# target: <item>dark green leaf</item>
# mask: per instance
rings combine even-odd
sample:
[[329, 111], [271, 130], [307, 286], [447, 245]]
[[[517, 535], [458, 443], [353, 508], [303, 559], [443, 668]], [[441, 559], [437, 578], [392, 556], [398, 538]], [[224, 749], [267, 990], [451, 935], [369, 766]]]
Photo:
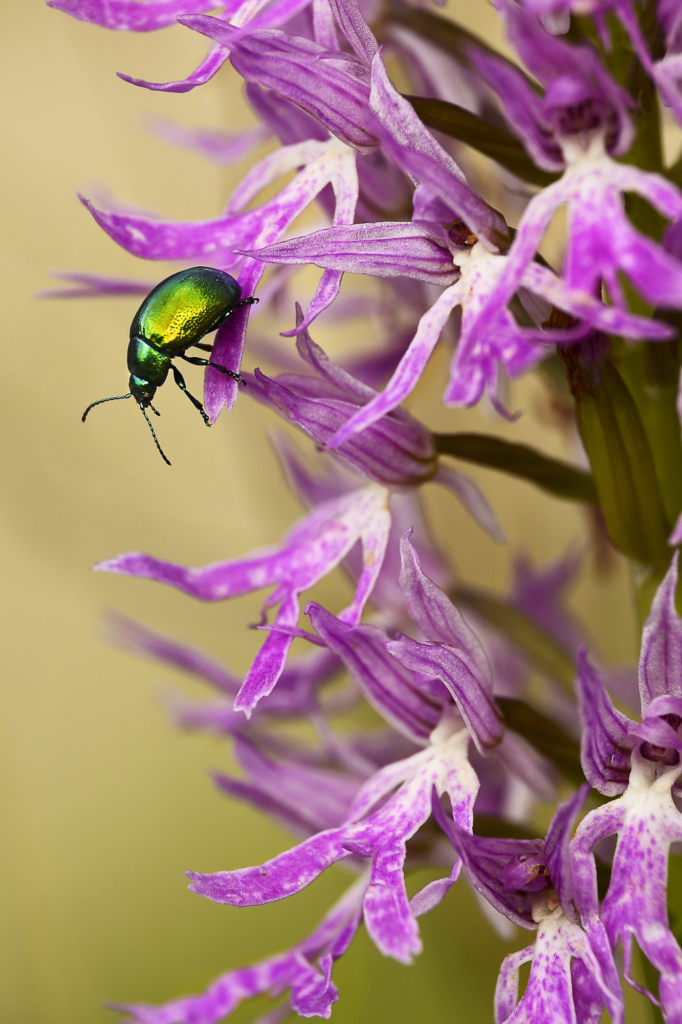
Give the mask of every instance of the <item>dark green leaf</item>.
[[[648, 438], [664, 507], [669, 522], [675, 523], [682, 508], [682, 446], [677, 404], [680, 370], [680, 357], [678, 341], [633, 346], [621, 342], [616, 349], [618, 369], [635, 402]], [[672, 310], [672, 316], [663, 318], [674, 323], [675, 314]]]
[[515, 606], [493, 595], [465, 586], [458, 586], [449, 592], [453, 601], [468, 606], [515, 645], [541, 673], [557, 681], [572, 695], [574, 691], [575, 665], [573, 659], [555, 640]]
[[661, 565], [669, 561], [670, 555], [667, 540], [671, 526], [666, 517], [649, 442], [633, 398], [612, 361], [607, 358], [599, 363], [583, 366], [577, 354], [570, 349], [566, 356], [573, 378], [577, 420], [582, 440], [589, 458], [608, 532], [614, 544], [631, 558], [646, 565]]
[[434, 434], [434, 440], [439, 453], [499, 470], [532, 482], [550, 493], [563, 498], [593, 504], [600, 503], [594, 481], [590, 474], [523, 444], [513, 443], [492, 435], [459, 433], [455, 434]]
[[506, 725], [528, 740], [537, 750], [554, 763], [564, 777], [574, 783], [581, 785], [585, 780], [580, 761], [580, 750], [578, 742], [560, 726], [523, 701], [498, 697], [497, 702], [504, 715]]
[[521, 179], [534, 184], [545, 186], [559, 177], [537, 168], [518, 139], [506, 129], [490, 123], [458, 105], [442, 100], [406, 95], [421, 121], [429, 127], [436, 129], [468, 145], [494, 160]]

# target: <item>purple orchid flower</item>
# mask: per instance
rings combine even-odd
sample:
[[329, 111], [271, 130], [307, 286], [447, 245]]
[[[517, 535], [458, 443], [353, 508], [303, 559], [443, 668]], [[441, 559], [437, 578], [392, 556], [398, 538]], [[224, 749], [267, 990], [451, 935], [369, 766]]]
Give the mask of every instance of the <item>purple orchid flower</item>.
[[[452, 405], [474, 405], [486, 389], [499, 410], [504, 412], [498, 397], [500, 363], [511, 376], [527, 371], [547, 353], [546, 343], [561, 340], [562, 334], [520, 328], [505, 303], [496, 302], [499, 289], [509, 275], [509, 258], [495, 250], [506, 230], [503, 220], [467, 184], [459, 168], [418, 119], [411, 105], [398, 94], [388, 79], [379, 53], [373, 60], [370, 105], [381, 127], [384, 149], [403, 170], [421, 183], [415, 194], [414, 217], [412, 223], [380, 223], [334, 228], [247, 252], [250, 257], [280, 264], [314, 263], [328, 271], [348, 271], [388, 277], [402, 275], [447, 286], [434, 305], [422, 317], [415, 335], [385, 390], [349, 419], [328, 443], [336, 448], [395, 408], [413, 390], [455, 306], [462, 305], [462, 323], [444, 401]], [[554, 305], [586, 324], [601, 324], [604, 330], [634, 338], [668, 338], [672, 333], [667, 325], [631, 314], [617, 306], [605, 306], [594, 298], [592, 288], [563, 282], [548, 269], [533, 261], [534, 250], [514, 288], [525, 290], [530, 309], [534, 303], [547, 317]], [[485, 332], [477, 328], [493, 301], [496, 312]], [[319, 305], [306, 314], [305, 327], [321, 309]], [[671, 265], [678, 265], [671, 257], [665, 257]]]
[[97, 565], [94, 569], [155, 580], [172, 585], [192, 596], [204, 600], [221, 600], [274, 585], [275, 589], [264, 603], [264, 611], [279, 603], [274, 626], [255, 659], [235, 699], [234, 708], [250, 715], [259, 700], [272, 691], [283, 670], [294, 637], [299, 614], [299, 595], [332, 570], [360, 540], [363, 550], [363, 567], [353, 600], [341, 617], [352, 624], [358, 621], [381, 568], [390, 524], [386, 489], [372, 482], [364, 488], [320, 504], [294, 527], [279, 546], [255, 552], [249, 556], [194, 569], [156, 559], [141, 553], [132, 553]]
[[[479, 524], [498, 540], [504, 540], [504, 534], [485, 498], [471, 479], [439, 463], [433, 440], [428, 430], [403, 410], [395, 410], [376, 423], [359, 438], [353, 438], [334, 453], [365, 476], [393, 490], [416, 487], [430, 480], [443, 485], [455, 493]], [[318, 379], [300, 375], [284, 374], [275, 381], [256, 369], [254, 379], [247, 375], [251, 395], [281, 412], [323, 446], [357, 410], [376, 398], [376, 391], [330, 361], [306, 330], [300, 331], [303, 314], [297, 303], [297, 349], [302, 359], [318, 373]]]
[[678, 120], [682, 120], [682, 91], [679, 86], [682, 73], [682, 40], [680, 10], [676, 0], [660, 0], [657, 4], [657, 18], [665, 32], [667, 52], [661, 60], [654, 62], [641, 29], [633, 0], [523, 0], [523, 6], [529, 11], [540, 16], [546, 27], [555, 34], [568, 31], [570, 12], [592, 16], [604, 48], [611, 49], [611, 40], [607, 17], [611, 12], [616, 15], [630, 37], [634, 50], [642, 65], [657, 85], [663, 103], [672, 108]]
[[[129, 252], [144, 259], [183, 260], [201, 259], [236, 274], [244, 295], [253, 295], [264, 270], [262, 262], [234, 254], [235, 249], [274, 242], [329, 183], [333, 186], [336, 199], [334, 218], [335, 224], [347, 224], [353, 221], [358, 195], [358, 181], [353, 151], [335, 139], [324, 141], [310, 140], [279, 149], [262, 160], [251, 169], [234, 192], [223, 216], [214, 220], [199, 222], [170, 222], [123, 212], [104, 213], [87, 200], [82, 200], [98, 223], [115, 241]], [[213, 359], [237, 373], [241, 363], [250, 307], [245, 305], [218, 330], [213, 351]], [[225, 406], [231, 409], [237, 394], [237, 384], [233, 379], [208, 367], [205, 379], [205, 408], [214, 421]], [[252, 210], [244, 210], [262, 190], [283, 174], [301, 166], [299, 173], [275, 198]], [[330, 270], [323, 277], [312, 305], [324, 308], [339, 290], [340, 274]]]
[[478, 781], [466, 757], [469, 735], [459, 719], [446, 714], [434, 731], [426, 748], [404, 760], [387, 765], [368, 780], [359, 791], [350, 814], [340, 827], [324, 831], [261, 866], [205, 875], [189, 872], [192, 890], [216, 902], [242, 906], [258, 905], [287, 897], [306, 887], [330, 865], [351, 856], [372, 859], [371, 877], [363, 901], [364, 918], [369, 934], [381, 952], [407, 964], [421, 949], [418, 928], [408, 903], [403, 874], [406, 842], [431, 815], [431, 791], [447, 792], [451, 800], [454, 814], [462, 826], [470, 830]]
[[[625, 980], [660, 1006], [668, 1024], [682, 1020], [682, 951], [668, 926], [666, 899], [667, 865], [671, 842], [682, 840], [682, 816], [673, 802], [672, 791], [682, 772], [680, 725], [682, 721], [682, 623], [675, 609], [678, 553], [659, 588], [643, 631], [638, 675], [643, 721], [637, 724], [614, 708], [595, 669], [590, 664], [584, 649], [580, 654], [577, 684], [583, 728], [582, 761], [587, 780], [601, 793], [618, 798], [590, 812], [582, 821], [571, 846], [575, 877], [575, 905], [605, 972], [612, 969], [611, 950], [622, 942]], [[599, 910], [593, 849], [606, 836], [618, 834], [609, 889]], [[632, 938], [660, 974], [658, 999], [633, 981], [630, 973]]]
[[449, 692], [470, 732], [478, 752], [485, 756], [491, 752], [541, 800], [554, 799], [554, 774], [549, 763], [518, 735], [504, 727], [503, 718], [494, 698], [494, 683], [489, 659], [478, 637], [444, 592], [422, 570], [408, 531], [401, 540], [402, 567], [400, 581], [408, 611], [424, 638], [424, 643], [403, 635], [387, 643], [387, 650], [404, 666], [422, 678], [436, 680]]
[[531, 264], [552, 218], [561, 206], [568, 205], [568, 241], [561, 275], [566, 287], [595, 296], [605, 286], [615, 307], [625, 313], [628, 304], [618, 275], [624, 274], [650, 304], [678, 308], [682, 299], [682, 264], [662, 247], [633, 228], [624, 213], [624, 193], [638, 193], [667, 219], [676, 222], [682, 214], [682, 195], [670, 181], [634, 166], [614, 162], [612, 155], [622, 154], [629, 146], [632, 136], [623, 93], [611, 80], [590, 49], [572, 47], [544, 31], [534, 18], [508, 0], [498, 0], [514, 41], [527, 65], [546, 86], [545, 100], [530, 97], [532, 92], [523, 77], [486, 55], [474, 58], [498, 93], [509, 118], [538, 165], [549, 168], [566, 167], [561, 178], [534, 197], [526, 209], [496, 287], [471, 330], [475, 339], [485, 338], [522, 281], [524, 272]]
[[544, 98], [540, 99], [530, 86], [528, 79], [508, 62], [471, 47], [470, 54], [472, 62], [498, 96], [507, 117], [537, 165], [548, 171], [562, 171], [571, 160], [565, 150], [567, 137], [583, 144], [597, 130], [603, 138], [604, 148], [609, 155], [622, 156], [629, 149], [634, 137], [634, 130], [629, 114], [633, 106], [632, 98], [608, 75], [596, 50], [589, 46], [572, 46], [546, 31], [535, 16], [512, 0], [495, 0], [497, 9], [505, 21], [510, 39], [527, 67], [545, 88]]
[[[390, 725], [413, 743], [422, 747], [433, 741], [433, 729], [444, 717], [467, 728], [476, 748], [489, 754], [492, 744], [500, 756], [498, 764], [502, 770], [492, 775], [486, 768], [486, 760], [479, 757], [483, 787], [477, 793], [476, 802], [495, 814], [503, 813], [512, 789], [519, 797], [519, 785], [542, 799], [552, 798], [554, 792], [536, 779], [545, 771], [524, 747], [515, 748], [513, 735], [502, 736], [499, 720], [479, 710], [490, 705], [490, 696], [484, 684], [464, 669], [455, 683], [446, 681], [444, 675], [430, 664], [411, 665], [409, 660], [395, 656], [396, 646], [385, 630], [375, 625], [348, 626], [312, 601], [306, 609], [317, 635], [343, 662], [365, 698]], [[438, 904], [459, 876], [460, 864], [455, 862], [449, 875], [427, 885], [410, 903], [414, 916], [419, 917]], [[434, 599], [435, 585], [419, 572], [431, 602], [431, 613], [437, 619], [443, 610], [450, 620], [459, 615], [451, 605], [443, 609], [443, 594]], [[474, 635], [459, 616], [455, 624], [472, 657], [482, 662], [486, 657]], [[409, 557], [415, 565], [414, 549], [409, 545]], [[403, 538], [403, 551], [410, 542]]]
[[[587, 794], [588, 786], [584, 786], [560, 805], [550, 824], [545, 841], [486, 838], [468, 834], [445, 816], [439, 800], [434, 800], [434, 813], [441, 827], [447, 833], [475, 888], [497, 910], [522, 928], [537, 928], [535, 943], [508, 956], [502, 965], [495, 993], [495, 1024], [594, 1024], [600, 1019], [605, 1004], [615, 1024], [623, 1022], [623, 1001], [619, 985], [613, 986], [606, 980], [587, 933], [564, 912], [575, 892], [570, 868], [569, 843], [573, 823]], [[523, 996], [519, 1002], [518, 979], [520, 966], [531, 961], [530, 977]]]
[[289, 951], [249, 967], [230, 971], [215, 980], [204, 993], [179, 999], [157, 1006], [125, 1004], [115, 1004], [113, 1008], [125, 1013], [137, 1024], [213, 1024], [233, 1012], [242, 1001], [266, 993], [274, 998], [289, 990], [289, 999], [284, 1005], [285, 1016], [292, 1010], [302, 1016], [318, 1016], [329, 1018], [333, 1006], [338, 1000], [338, 992], [331, 979], [333, 963], [345, 953], [361, 922], [363, 901], [369, 879], [362, 875], [328, 913], [309, 937]]
[[[452, 580], [451, 570], [443, 554], [436, 546], [427, 525], [419, 489], [392, 491], [388, 499], [391, 523], [384, 560], [372, 592], [373, 620], [391, 628], [405, 617], [406, 612], [403, 592], [398, 581], [401, 563], [400, 545], [402, 536], [408, 528], [412, 530], [412, 543], [418, 552], [421, 563], [427, 567], [430, 576], [446, 587]], [[363, 480], [354, 473], [349, 473], [338, 459], [328, 456], [324, 465], [313, 472], [287, 435], [276, 433], [271, 439], [287, 482], [305, 506], [311, 508], [322, 502], [357, 489]], [[356, 550], [350, 552], [343, 564], [356, 582], [362, 570], [362, 562]]]
[[[250, 33], [231, 46], [231, 64], [247, 82], [261, 85], [292, 101], [311, 114], [340, 140], [364, 153], [378, 147], [379, 141], [372, 131], [372, 119], [369, 109], [369, 86], [367, 69], [357, 59], [342, 51], [330, 51], [321, 45], [305, 38], [292, 36], [277, 30]], [[214, 18], [198, 15], [182, 20], [187, 26], [228, 44], [236, 33], [228, 26]]]

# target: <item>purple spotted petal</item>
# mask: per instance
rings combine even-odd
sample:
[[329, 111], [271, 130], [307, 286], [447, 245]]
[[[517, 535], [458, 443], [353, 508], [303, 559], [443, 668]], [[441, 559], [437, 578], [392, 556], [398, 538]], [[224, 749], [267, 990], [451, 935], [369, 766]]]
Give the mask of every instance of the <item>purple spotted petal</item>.
[[682, 195], [674, 185], [657, 175], [603, 157], [598, 161], [578, 161], [568, 169], [560, 180], [536, 195], [527, 206], [493, 294], [471, 329], [472, 338], [483, 338], [495, 325], [499, 312], [512, 297], [533, 260], [553, 216], [561, 205], [568, 204], [568, 240], [562, 274], [566, 287], [590, 295], [605, 283], [616, 305], [625, 308], [626, 302], [619, 276], [624, 273], [650, 303], [677, 308], [682, 294], [682, 264], [652, 240], [636, 232], [624, 215], [622, 195], [630, 191], [641, 195], [669, 220], [677, 220], [682, 214]]
[[[605, 1004], [615, 1024], [623, 1024], [623, 1000], [617, 981], [612, 985], [607, 984], [589, 938], [579, 926], [565, 917], [559, 907], [551, 911], [547, 905], [536, 910], [538, 929], [534, 946], [509, 955], [503, 962], [495, 993], [495, 1022], [542, 1022], [546, 1024], [598, 1024]], [[520, 965], [532, 960], [530, 973], [524, 994], [519, 1003], [518, 988]]]
[[[409, 770], [410, 775], [395, 793], [368, 818], [353, 820], [368, 806], [364, 792], [376, 793], [376, 781], [370, 778], [359, 794], [348, 822], [340, 828], [326, 831], [258, 867], [207, 875], [190, 873], [192, 890], [215, 901], [240, 906], [259, 904], [283, 898], [301, 890], [331, 864], [350, 855], [372, 858], [370, 881], [364, 900], [364, 914], [368, 932], [382, 953], [407, 963], [421, 948], [417, 925], [409, 907], [403, 874], [406, 842], [430, 816], [432, 790], [449, 793], [453, 804], [471, 810], [479, 784], [466, 756], [467, 733], [461, 730], [455, 733], [448, 729], [433, 745], [399, 765], [390, 766], [391, 779], [396, 779]], [[378, 792], [385, 788], [382, 776]]]
[[581, 748], [581, 761], [585, 777], [592, 786], [605, 795], [612, 796], [622, 793], [626, 789], [630, 768], [630, 752], [634, 741], [628, 737], [634, 723], [614, 707], [605, 689], [600, 675], [588, 660], [586, 648], [582, 648], [578, 655], [578, 671], [576, 687], [582, 727]]
[[[632, 767], [629, 790], [625, 797], [591, 811], [581, 823], [572, 845], [572, 852], [577, 904], [606, 977], [616, 972], [608, 966], [611, 950], [620, 941], [623, 947], [625, 976], [629, 983], [642, 990], [631, 978], [632, 938], [659, 972], [659, 995], [665, 1020], [676, 1020], [682, 1011], [680, 984], [682, 980], [682, 953], [668, 926], [666, 900], [667, 866], [670, 844], [682, 838], [682, 819], [672, 800], [671, 789], [682, 771], [682, 765], [657, 770], [656, 763], [644, 759], [636, 747], [632, 753]], [[613, 862], [609, 887], [600, 912], [598, 902], [593, 850], [599, 841], [617, 832], [619, 838]]]
[[[275, 624], [295, 628], [298, 617], [298, 594], [310, 587], [339, 563], [360, 539], [363, 549], [363, 564], [352, 603], [341, 614], [342, 619], [354, 625], [359, 619], [382, 565], [390, 524], [390, 515], [386, 507], [387, 492], [374, 484], [360, 491], [355, 491], [320, 505], [292, 529], [280, 547], [272, 547], [246, 558], [216, 563], [196, 570], [156, 559], [138, 552], [98, 564], [97, 570], [151, 579], [174, 586], [191, 596], [205, 600], [220, 600], [275, 584], [276, 590], [269, 596], [266, 607], [281, 601]], [[254, 661], [235, 700], [235, 710], [252, 711], [257, 701], [271, 692], [283, 669], [294, 636], [289, 632], [270, 632]]]

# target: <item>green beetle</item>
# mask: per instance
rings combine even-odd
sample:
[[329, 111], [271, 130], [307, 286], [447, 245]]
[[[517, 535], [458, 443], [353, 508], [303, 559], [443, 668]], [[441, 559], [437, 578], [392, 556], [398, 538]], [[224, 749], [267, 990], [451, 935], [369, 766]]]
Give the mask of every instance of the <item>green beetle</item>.
[[242, 376], [208, 359], [186, 356], [185, 351], [193, 346], [211, 352], [212, 346], [200, 344], [202, 338], [222, 325], [237, 308], [259, 302], [252, 296], [240, 301], [241, 291], [239, 283], [230, 275], [215, 268], [193, 267], [176, 273], [161, 281], [145, 298], [132, 321], [126, 361], [130, 372], [129, 393], [93, 402], [82, 415], [83, 423], [93, 407], [105, 402], [133, 397], [137, 402], [149, 426], [158, 449], [165, 462], [170, 465], [159, 443], [146, 412], [148, 406], [158, 416], [152, 400], [158, 387], [164, 384], [170, 370], [177, 385], [199, 411], [207, 426], [211, 425], [203, 406], [187, 389], [184, 378], [172, 361], [176, 356], [194, 365], [210, 366], [244, 384]]

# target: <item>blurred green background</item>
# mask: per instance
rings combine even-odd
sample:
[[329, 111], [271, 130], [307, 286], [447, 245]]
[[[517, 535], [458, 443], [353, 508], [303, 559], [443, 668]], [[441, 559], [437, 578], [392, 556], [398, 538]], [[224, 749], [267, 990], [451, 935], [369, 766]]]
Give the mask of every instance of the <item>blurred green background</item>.
[[[107, 646], [101, 638], [101, 612], [111, 606], [213, 653], [243, 672], [262, 638], [244, 627], [258, 616], [259, 595], [227, 604], [203, 605], [154, 584], [90, 573], [92, 563], [135, 548], [190, 565], [231, 557], [277, 539], [301, 512], [282, 480], [265, 435], [276, 419], [244, 396], [210, 433], [172, 387], [161, 395], [160, 437], [174, 467], [162, 464], [138, 415], [127, 406], [100, 408], [84, 427], [79, 417], [90, 401], [123, 391], [128, 326], [139, 300], [37, 301], [51, 268], [160, 279], [166, 269], [142, 264], [115, 247], [78, 203], [74, 192], [103, 182], [120, 198], [183, 220], [215, 216], [246, 165], [221, 169], [162, 144], [144, 129], [150, 111], [188, 123], [237, 128], [253, 123], [236, 74], [227, 66], [210, 85], [178, 97], [138, 90], [114, 77], [117, 70], [159, 81], [185, 75], [205, 53], [205, 41], [182, 27], [140, 36], [104, 32], [28, 0], [4, 0], [3, 33], [2, 303], [3, 321], [0, 531], [3, 585], [0, 621], [4, 638], [0, 715], [0, 1019], [3, 1024], [77, 1024], [113, 1020], [104, 1000], [157, 1001], [200, 990], [219, 972], [264, 956], [301, 939], [347, 882], [339, 867], [289, 902], [247, 910], [216, 906], [186, 891], [184, 869], [209, 871], [261, 862], [291, 841], [277, 826], [214, 791], [206, 769], [232, 766], [227, 742], [177, 732], [158, 696], [183, 681]], [[411, 969], [383, 960], [361, 933], [334, 974], [343, 998], [332, 1016], [339, 1022], [472, 1022], [492, 1020], [492, 992], [500, 958], [529, 939], [524, 933], [507, 947], [492, 933], [462, 881], [439, 909], [422, 921], [425, 953]], [[510, 579], [510, 550], [527, 549], [537, 561], [555, 558], [586, 529], [580, 511], [493, 473], [466, 469], [482, 484], [511, 539], [507, 549], [485, 537], [451, 496], [432, 486], [424, 489], [430, 520], [464, 580], [502, 591]], [[440, 352], [410, 405], [434, 429], [490, 429], [570, 457], [546, 414], [547, 396], [538, 382], [524, 382], [515, 389], [514, 405], [528, 410], [516, 425], [501, 424], [480, 413], [447, 412], [439, 404], [448, 354]], [[589, 561], [573, 597], [607, 661], [620, 662], [634, 655], [629, 587], [622, 565], [598, 579]], [[460, 0], [447, 10], [489, 38], [500, 39], [495, 16], [489, 6]], [[371, 342], [371, 325], [313, 332], [336, 353]], [[321, 585], [316, 596], [335, 610], [342, 606], [344, 582], [340, 574]], [[232, 1019], [251, 1020], [255, 1009], [246, 1005]]]

